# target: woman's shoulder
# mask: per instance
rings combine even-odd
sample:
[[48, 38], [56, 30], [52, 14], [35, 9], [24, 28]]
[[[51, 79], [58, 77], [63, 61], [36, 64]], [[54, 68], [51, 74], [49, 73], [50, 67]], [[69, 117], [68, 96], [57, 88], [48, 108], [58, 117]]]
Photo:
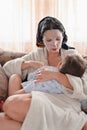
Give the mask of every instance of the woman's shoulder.
[[35, 48], [37, 49], [33, 50], [27, 54], [27, 55], [23, 57], [23, 59], [28, 60], [36, 60], [43, 61], [43, 60], [48, 58], [46, 58], [47, 56], [47, 51], [43, 48]]

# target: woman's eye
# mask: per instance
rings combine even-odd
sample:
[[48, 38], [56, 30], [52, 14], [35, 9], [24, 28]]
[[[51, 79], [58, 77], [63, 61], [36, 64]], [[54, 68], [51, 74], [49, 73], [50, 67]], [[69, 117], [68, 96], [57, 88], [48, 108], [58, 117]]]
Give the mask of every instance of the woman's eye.
[[60, 41], [60, 39], [55, 39], [58, 41]]
[[47, 42], [51, 42], [53, 40], [50, 39], [48, 40], [47, 41]]

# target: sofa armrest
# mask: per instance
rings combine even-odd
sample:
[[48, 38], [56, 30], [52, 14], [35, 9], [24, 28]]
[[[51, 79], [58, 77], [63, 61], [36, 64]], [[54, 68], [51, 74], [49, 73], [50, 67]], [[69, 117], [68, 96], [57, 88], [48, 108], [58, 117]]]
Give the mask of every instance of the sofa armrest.
[[25, 55], [26, 54], [28, 53], [18, 52], [7, 51], [0, 49], [0, 100], [5, 100], [7, 98], [8, 84], [9, 79], [8, 78], [6, 75], [2, 66], [8, 61], [14, 59]]

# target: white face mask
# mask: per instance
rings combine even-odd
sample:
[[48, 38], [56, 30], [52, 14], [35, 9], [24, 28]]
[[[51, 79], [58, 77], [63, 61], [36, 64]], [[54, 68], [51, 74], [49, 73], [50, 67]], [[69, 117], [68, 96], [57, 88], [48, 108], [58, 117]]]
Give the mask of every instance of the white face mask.
[[48, 30], [44, 33], [43, 38], [43, 42], [45, 46], [49, 52], [59, 52], [59, 50], [61, 47], [63, 38], [62, 33], [62, 32], [57, 29], [51, 29], [53, 30]]

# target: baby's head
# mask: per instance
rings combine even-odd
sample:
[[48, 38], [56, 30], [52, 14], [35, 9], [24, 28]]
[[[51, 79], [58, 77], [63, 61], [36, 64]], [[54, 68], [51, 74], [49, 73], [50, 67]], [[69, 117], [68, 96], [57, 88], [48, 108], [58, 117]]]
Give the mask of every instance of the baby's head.
[[60, 71], [62, 73], [67, 74], [65, 73], [70, 74], [78, 77], [82, 77], [86, 69], [86, 62], [81, 56], [74, 54], [66, 56], [65, 60], [64, 61], [61, 66]]

